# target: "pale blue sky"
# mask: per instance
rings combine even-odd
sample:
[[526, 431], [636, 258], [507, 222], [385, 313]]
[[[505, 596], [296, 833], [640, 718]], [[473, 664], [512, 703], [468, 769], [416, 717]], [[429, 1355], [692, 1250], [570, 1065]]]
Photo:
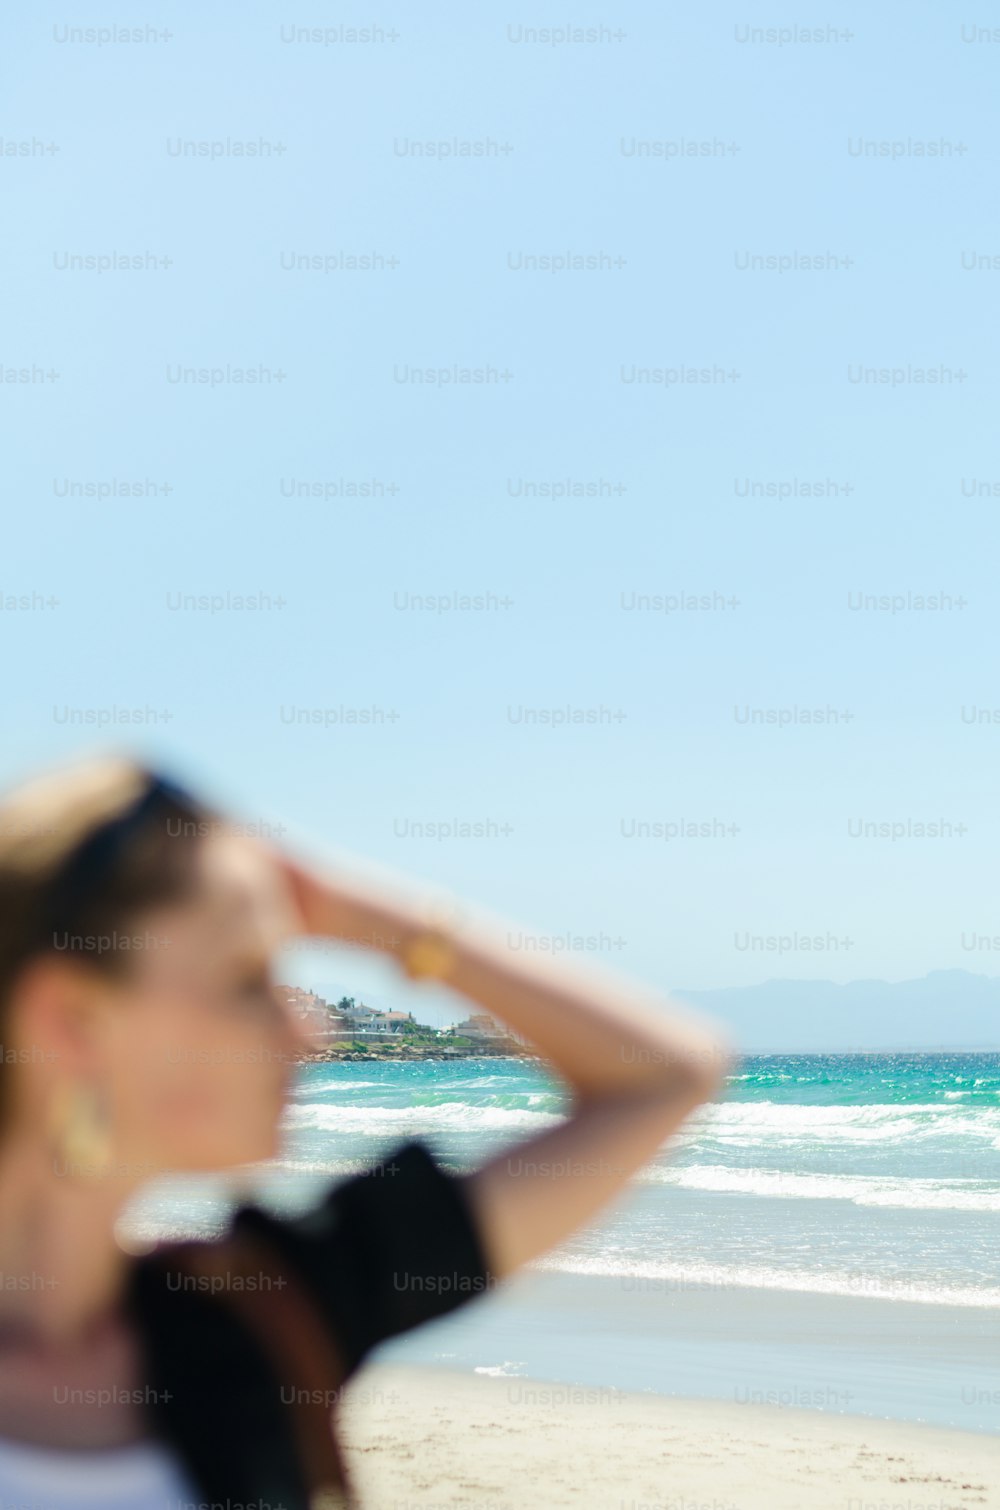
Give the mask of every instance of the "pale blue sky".
[[[2, 778], [108, 740], [161, 757], [246, 813], [469, 894], [536, 932], [622, 938], [600, 957], [662, 986], [713, 988], [784, 976], [903, 979], [950, 966], [995, 974], [992, 950], [966, 948], [972, 935], [998, 936], [997, 723], [964, 724], [962, 708], [998, 709], [995, 596], [1000, 498], [963, 496], [962, 478], [997, 483], [997, 270], [963, 270], [963, 253], [1000, 260], [996, 202], [1000, 41], [979, 41], [947, 5], [815, 6], [777, 16], [736, 7], [577, 6], [523, 16], [491, 5], [328, 9], [206, 4], [189, 14], [118, 2], [109, 14], [4, 19], [0, 66], [0, 166], [5, 214], [0, 409], [6, 527], [0, 625], [6, 670]], [[965, 602], [946, 611], [852, 611], [847, 595], [942, 592]], [[171, 719], [104, 733], [66, 722], [66, 709], [154, 708]], [[942, 818], [967, 830], [946, 838], [853, 839], [850, 821], [917, 823]], [[837, 726], [746, 727], [746, 707], [848, 710]], [[446, 387], [398, 381], [405, 369], [457, 366], [510, 372], [508, 381]], [[831, 954], [741, 950], [737, 937], [800, 934], [853, 941]], [[281, 710], [346, 707], [399, 715], [375, 726], [286, 724]], [[671, 841], [625, 837], [630, 822], [721, 822], [739, 833]], [[262, 593], [285, 601], [264, 611], [181, 611], [176, 595]], [[371, 43], [284, 41], [281, 29], [375, 24], [397, 36]], [[737, 606], [670, 613], [626, 609], [632, 594], [719, 594]], [[376, 480], [398, 491], [375, 497], [284, 497], [282, 483]], [[286, 271], [281, 257], [376, 253], [397, 263], [377, 270]], [[166, 28], [168, 40], [100, 45], [67, 39], [72, 24]], [[230, 366], [284, 373], [267, 386], [176, 382], [177, 369]], [[838, 497], [739, 497], [746, 480], [850, 483]], [[738, 379], [671, 385], [622, 381], [634, 369], [680, 366], [739, 372]], [[510, 828], [487, 839], [415, 840], [402, 826], [456, 819]], [[572, 706], [626, 715], [598, 725], [527, 726], [517, 710]], [[627, 35], [551, 47], [513, 38], [566, 20]], [[440, 612], [399, 607], [408, 594], [496, 594], [507, 606]], [[738, 257], [799, 254], [851, 260], [828, 270], [742, 271]], [[624, 264], [558, 273], [512, 269], [508, 260], [569, 252]], [[603, 497], [512, 497], [519, 483], [571, 480], [622, 488]], [[852, 382], [857, 367], [961, 371], [947, 384]], [[414, 158], [410, 143], [459, 139], [511, 147], [488, 157]], [[171, 488], [147, 497], [63, 497], [64, 484], [119, 480]], [[323, 964], [320, 977], [398, 998], [382, 968]], [[169, 266], [99, 272], [62, 267], [65, 258], [115, 254], [169, 259]], [[181, 142], [281, 144], [269, 158], [182, 156]], [[822, 43], [742, 41], [749, 26], [849, 30]], [[719, 141], [720, 156], [635, 156], [633, 142]], [[860, 141], [904, 143], [897, 158], [857, 156]], [[944, 142], [952, 155], [912, 156], [914, 144]], [[58, 605], [11, 608], [21, 593]], [[18, 382], [23, 367], [59, 378]]]

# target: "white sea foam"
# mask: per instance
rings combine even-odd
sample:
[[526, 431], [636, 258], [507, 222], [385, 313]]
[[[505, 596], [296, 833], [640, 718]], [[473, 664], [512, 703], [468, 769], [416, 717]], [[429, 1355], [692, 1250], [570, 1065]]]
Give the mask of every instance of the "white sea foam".
[[668, 1185], [688, 1189], [795, 1199], [845, 1200], [860, 1206], [874, 1206], [916, 1210], [950, 1210], [974, 1212], [1000, 1212], [1000, 1182], [974, 1179], [929, 1179], [837, 1174], [803, 1174], [756, 1168], [741, 1169], [718, 1165], [649, 1165], [639, 1176], [640, 1183]]
[[332, 1132], [348, 1132], [375, 1137], [383, 1137], [387, 1129], [409, 1131], [423, 1128], [440, 1129], [488, 1130], [541, 1129], [563, 1120], [559, 1114], [497, 1106], [477, 1106], [460, 1100], [429, 1105], [401, 1107], [339, 1106], [312, 1103], [287, 1108], [285, 1122], [290, 1128], [315, 1128]]
[[772, 1141], [881, 1143], [943, 1136], [973, 1138], [1000, 1148], [1000, 1108], [943, 1103], [873, 1104], [842, 1106], [787, 1104], [762, 1101], [758, 1102], [726, 1102], [701, 1109], [688, 1124], [687, 1138], [702, 1136], [722, 1142], [748, 1143]]
[[298, 1100], [314, 1100], [316, 1096], [355, 1090], [377, 1088], [385, 1090], [385, 1082], [372, 1080], [359, 1080], [340, 1078], [327, 1081], [303, 1084], [293, 1087], [292, 1095]]
[[928, 1305], [948, 1305], [976, 1308], [1000, 1307], [1000, 1289], [983, 1286], [966, 1287], [928, 1282], [895, 1281], [889, 1277], [860, 1271], [818, 1271], [750, 1265], [691, 1263], [634, 1262], [615, 1255], [597, 1258], [576, 1258], [554, 1253], [532, 1262], [531, 1269], [615, 1278], [625, 1292], [669, 1293], [719, 1288], [746, 1288], [871, 1298]]
[[[1000, 1107], [970, 1106], [953, 1102], [932, 1104], [821, 1106], [762, 1102], [722, 1102], [697, 1111], [676, 1139], [678, 1147], [710, 1143], [748, 1148], [758, 1144], [769, 1147], [784, 1144], [888, 1144], [940, 1138], [959, 1139], [1000, 1150]], [[387, 1107], [370, 1104], [333, 1105], [316, 1100], [292, 1103], [287, 1111], [287, 1125], [380, 1136], [387, 1127], [493, 1130], [541, 1129], [561, 1121], [563, 1113], [538, 1107], [552, 1097], [550, 1092], [526, 1093], [523, 1107], [499, 1104], [510, 1099], [510, 1094], [475, 1103], [456, 1098], [431, 1104]]]

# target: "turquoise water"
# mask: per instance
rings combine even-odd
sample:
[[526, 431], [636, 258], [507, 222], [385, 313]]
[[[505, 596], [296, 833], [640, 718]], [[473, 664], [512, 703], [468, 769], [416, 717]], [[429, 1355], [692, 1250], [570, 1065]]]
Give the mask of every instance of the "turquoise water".
[[[741, 1060], [721, 1101], [703, 1109], [659, 1153], [613, 1210], [541, 1261], [539, 1268], [679, 1286], [734, 1285], [978, 1307], [1000, 1307], [1000, 1054], [760, 1057]], [[515, 1144], [559, 1120], [564, 1103], [558, 1084], [537, 1065], [511, 1059], [398, 1065], [368, 1063], [304, 1066], [287, 1117], [287, 1147], [281, 1163], [248, 1174], [246, 1185], [260, 1198], [284, 1210], [309, 1203], [330, 1178], [363, 1168], [404, 1137], [422, 1136], [452, 1168], [469, 1169], [495, 1149]], [[131, 1225], [152, 1232], [207, 1230], [221, 1221], [228, 1191], [219, 1183], [184, 1181], [159, 1186], [136, 1207]]]

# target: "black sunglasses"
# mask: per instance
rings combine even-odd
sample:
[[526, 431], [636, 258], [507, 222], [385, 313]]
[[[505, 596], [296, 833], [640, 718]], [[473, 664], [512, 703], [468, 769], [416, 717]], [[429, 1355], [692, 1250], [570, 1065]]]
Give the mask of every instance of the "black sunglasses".
[[118, 815], [102, 823], [73, 850], [50, 883], [44, 928], [46, 936], [71, 931], [64, 925], [71, 923], [81, 904], [106, 878], [131, 838], [163, 801], [170, 801], [193, 809], [195, 804], [191, 794], [167, 777], [153, 773], [144, 791]]

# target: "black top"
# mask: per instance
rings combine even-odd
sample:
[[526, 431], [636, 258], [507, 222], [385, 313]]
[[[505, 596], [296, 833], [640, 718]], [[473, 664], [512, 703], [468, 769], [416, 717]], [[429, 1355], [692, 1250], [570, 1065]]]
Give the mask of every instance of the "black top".
[[[230, 1241], [259, 1243], [275, 1256], [289, 1294], [305, 1293], [338, 1361], [334, 1386], [351, 1376], [378, 1343], [447, 1313], [487, 1290], [491, 1282], [480, 1239], [459, 1178], [445, 1170], [422, 1140], [410, 1139], [396, 1146], [372, 1169], [337, 1183], [311, 1211], [293, 1218], [274, 1216], [255, 1206], [241, 1206], [225, 1239], [197, 1247], [216, 1259]], [[234, 1268], [223, 1266], [223, 1280], [194, 1280], [173, 1260], [184, 1248], [168, 1245], [134, 1261], [128, 1303], [142, 1342], [145, 1365], [144, 1405], [154, 1434], [169, 1443], [208, 1502], [257, 1503], [264, 1510], [308, 1510], [308, 1480], [284, 1368], [238, 1306], [247, 1304], [280, 1317], [283, 1301], [259, 1269], [233, 1280]]]

